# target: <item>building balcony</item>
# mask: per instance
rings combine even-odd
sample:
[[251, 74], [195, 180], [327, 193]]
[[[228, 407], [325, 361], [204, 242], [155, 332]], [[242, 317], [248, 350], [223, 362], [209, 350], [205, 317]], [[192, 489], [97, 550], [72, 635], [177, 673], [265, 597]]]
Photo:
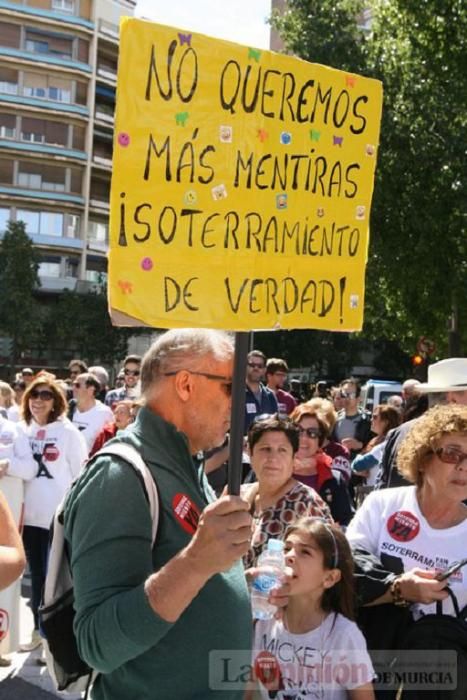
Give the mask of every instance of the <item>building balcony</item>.
[[106, 81], [115, 87], [117, 80], [117, 72], [113, 71], [108, 68], [98, 67], [96, 73], [98, 79], [102, 79]]
[[111, 41], [117, 45], [119, 38], [119, 26], [103, 19], [98, 19], [98, 31], [100, 36]]
[[6, 47], [0, 45], [0, 57], [14, 61], [35, 65], [39, 64], [45, 67], [53, 67], [61, 70], [65, 69], [76, 72], [83, 73], [87, 75], [91, 74], [92, 70], [90, 65], [79, 61], [68, 58], [63, 58], [52, 53], [46, 53]]
[[68, 13], [62, 13], [56, 10], [49, 10], [16, 3], [5, 0], [0, 0], [0, 15], [3, 10], [9, 15], [13, 14], [23, 18], [27, 16], [33, 17], [39, 21], [45, 22], [48, 24], [55, 24], [85, 31], [90, 34], [94, 28], [94, 22]]
[[105, 291], [105, 282], [101, 282], [85, 280], [76, 280], [76, 291], [81, 294], [98, 293]]
[[106, 126], [113, 129], [114, 123], [114, 114], [103, 110], [96, 106], [95, 113], [95, 120], [101, 124], [102, 126]]
[[6, 94], [0, 92], [0, 104], [4, 103], [18, 105], [30, 108], [35, 111], [41, 111], [46, 110], [51, 113], [77, 116], [84, 119], [89, 119], [89, 109], [85, 106], [44, 99], [33, 97], [27, 97], [20, 94]]
[[[26, 200], [31, 202], [46, 202], [52, 204], [61, 204], [66, 203], [84, 206], [85, 202], [85, 198], [79, 195], [65, 192], [49, 191], [37, 190], [20, 187], [12, 185], [8, 186], [2, 185], [0, 188], [0, 200], [5, 200], [10, 201], [14, 199]], [[107, 201], [107, 211], [109, 211], [109, 205]]]
[[77, 279], [73, 277], [55, 277], [38, 274], [41, 283], [40, 292], [46, 292], [59, 293], [65, 290], [74, 291], [77, 287]]
[[93, 167], [103, 170], [111, 172], [112, 166], [112, 157], [104, 157], [97, 155], [93, 155], [92, 162]]
[[89, 205], [90, 209], [94, 210], [97, 212], [105, 213], [109, 213], [110, 209], [110, 204], [108, 199], [99, 199], [91, 197], [89, 201]]
[[66, 159], [77, 160], [81, 162], [86, 161], [86, 152], [73, 149], [69, 149], [59, 145], [50, 145], [42, 143], [38, 143], [33, 141], [20, 141], [13, 139], [0, 138], [0, 151], [18, 151], [24, 153], [48, 156], [53, 156], [57, 159], [61, 160]]
[[51, 248], [70, 249], [77, 251], [83, 250], [84, 244], [80, 238], [74, 238], [59, 236], [45, 235], [27, 232], [29, 237], [30, 237], [34, 244], [43, 247]]

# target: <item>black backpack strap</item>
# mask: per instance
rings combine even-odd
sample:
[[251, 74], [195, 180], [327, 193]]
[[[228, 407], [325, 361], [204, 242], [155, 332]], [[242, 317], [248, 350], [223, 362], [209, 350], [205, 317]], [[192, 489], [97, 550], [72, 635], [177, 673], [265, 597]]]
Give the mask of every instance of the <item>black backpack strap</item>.
[[[458, 601], [456, 596], [448, 585], [445, 589], [448, 593], [451, 599], [453, 605], [456, 618], [461, 618], [462, 613], [460, 612]], [[443, 601], [439, 600], [436, 603], [436, 615], [443, 615]], [[464, 612], [465, 608], [461, 611]]]

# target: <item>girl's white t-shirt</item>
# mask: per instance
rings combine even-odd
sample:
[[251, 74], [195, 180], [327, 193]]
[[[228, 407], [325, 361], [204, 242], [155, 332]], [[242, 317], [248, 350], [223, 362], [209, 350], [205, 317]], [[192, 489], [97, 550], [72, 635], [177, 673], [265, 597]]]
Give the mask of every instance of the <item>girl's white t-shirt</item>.
[[[381, 561], [384, 568], [397, 574], [409, 571], [414, 568], [442, 571], [466, 556], [467, 548], [467, 519], [453, 527], [442, 529], [432, 528], [423, 515], [418, 504], [415, 486], [405, 486], [372, 492], [364, 501], [346, 530], [346, 536], [352, 547], [360, 547], [377, 556]], [[455, 594], [461, 608], [467, 605], [467, 565], [449, 578], [449, 586]], [[436, 604], [427, 605], [416, 604], [411, 607], [415, 620], [425, 614], [436, 613]], [[443, 613], [453, 614], [453, 602], [449, 599], [443, 602]]]
[[348, 690], [370, 683], [374, 676], [373, 666], [367, 651], [365, 639], [356, 624], [340, 614], [330, 613], [319, 627], [304, 634], [294, 634], [288, 631], [283, 621], [277, 619], [256, 622], [253, 649], [253, 668], [260, 696], [266, 700], [270, 698], [268, 691], [277, 689], [276, 700], [284, 700], [290, 698], [297, 700], [345, 700]]

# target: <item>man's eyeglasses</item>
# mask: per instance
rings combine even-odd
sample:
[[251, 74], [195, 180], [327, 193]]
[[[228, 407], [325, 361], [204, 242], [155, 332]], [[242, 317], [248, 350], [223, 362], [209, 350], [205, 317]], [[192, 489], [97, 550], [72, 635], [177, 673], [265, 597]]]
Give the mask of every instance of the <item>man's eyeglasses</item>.
[[124, 369], [124, 373], [123, 371], [124, 376], [136, 376], [136, 377], [140, 375], [140, 370], [136, 370]]
[[31, 399], [39, 399], [43, 401], [50, 401], [54, 399], [54, 393], [51, 391], [46, 389], [42, 390], [34, 389], [30, 392], [29, 397]]
[[356, 398], [356, 394], [357, 393], [353, 392], [340, 391], [340, 397], [344, 399], [354, 399]]
[[225, 392], [227, 396], [231, 396], [232, 390], [232, 381], [229, 377], [222, 375], [218, 375], [210, 373], [203, 372], [186, 369], [168, 372], [164, 372], [164, 376], [176, 376], [179, 372], [184, 371], [188, 372], [193, 375], [202, 376], [212, 381], [217, 381], [222, 383], [221, 385]]
[[442, 462], [449, 464], [458, 465], [465, 460], [467, 460], [467, 453], [463, 452], [452, 447], [441, 447], [433, 451]]
[[247, 362], [248, 367], [253, 368], [260, 369], [264, 369], [265, 367], [266, 366], [262, 363], [251, 362]]
[[313, 439], [319, 439], [320, 435], [320, 433], [318, 429], [314, 428], [304, 428], [299, 426], [299, 434], [302, 435], [306, 435], [308, 438]]

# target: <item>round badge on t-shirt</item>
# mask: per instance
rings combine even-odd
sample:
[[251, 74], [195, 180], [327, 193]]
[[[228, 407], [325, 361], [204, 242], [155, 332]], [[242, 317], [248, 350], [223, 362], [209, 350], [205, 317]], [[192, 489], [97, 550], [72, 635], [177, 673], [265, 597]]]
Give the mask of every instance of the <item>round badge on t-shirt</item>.
[[390, 516], [387, 521], [387, 529], [390, 536], [394, 539], [400, 542], [407, 542], [413, 540], [418, 534], [420, 530], [420, 523], [417, 517], [412, 513], [408, 511], [398, 511]]

